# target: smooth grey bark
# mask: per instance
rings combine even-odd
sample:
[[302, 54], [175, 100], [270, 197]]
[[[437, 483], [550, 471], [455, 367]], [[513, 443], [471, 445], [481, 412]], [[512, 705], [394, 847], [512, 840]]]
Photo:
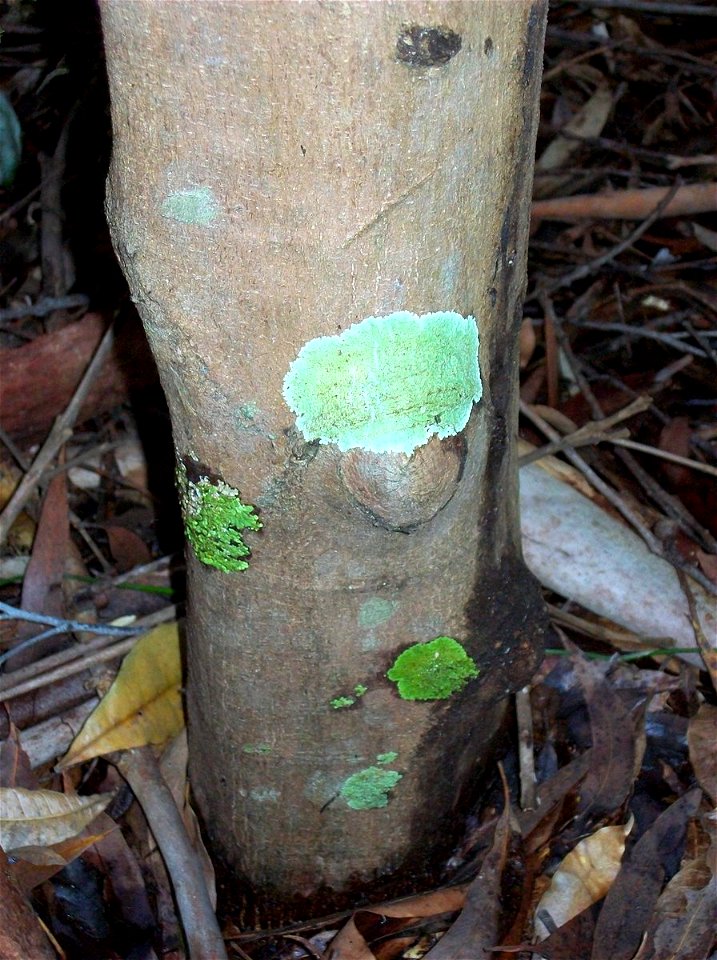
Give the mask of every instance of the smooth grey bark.
[[[431, 872], [460, 829], [512, 692], [527, 682], [539, 659], [544, 625], [539, 591], [521, 561], [514, 440], [517, 424], [517, 353], [546, 1], [479, 2], [285, 3], [104, 1], [102, 7], [113, 114], [114, 152], [108, 187], [108, 214], [116, 247], [154, 352], [170, 408], [178, 457], [197, 476], [226, 482], [259, 511], [263, 529], [245, 534], [252, 553], [247, 571], [222, 573], [188, 550], [187, 695], [192, 786], [214, 853], [246, 891], [247, 921], [273, 922], [355, 901], [409, 889]], [[365, 319], [404, 310], [420, 314], [449, 310], [478, 319], [483, 395], [460, 434], [421, 445], [412, 456], [306, 441], [282, 395], [283, 379], [303, 345]], [[456, 638], [480, 666], [480, 675], [448, 700], [407, 701], [385, 675], [400, 651], [439, 636]], [[350, 805], [346, 784], [366, 769], [386, 794]], [[354, 697], [352, 707], [331, 709], [339, 696]]]

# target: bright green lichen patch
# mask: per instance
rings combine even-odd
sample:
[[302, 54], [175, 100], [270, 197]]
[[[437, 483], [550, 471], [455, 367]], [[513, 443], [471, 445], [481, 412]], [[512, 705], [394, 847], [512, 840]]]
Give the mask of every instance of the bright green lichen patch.
[[340, 794], [346, 801], [349, 807], [355, 810], [362, 810], [387, 807], [388, 803], [388, 793], [395, 787], [402, 777], [397, 771], [382, 769], [377, 766], [371, 766], [352, 775], [341, 786]]
[[356, 447], [375, 452], [399, 452], [410, 454], [434, 434], [441, 438], [454, 435], [465, 427], [474, 403], [480, 399], [482, 392], [478, 363], [478, 334], [475, 320], [450, 311], [420, 315], [404, 311], [381, 317], [368, 317], [337, 336], [316, 338], [303, 346], [284, 379], [284, 396], [305, 439], [337, 444], [341, 451]]
[[335, 710], [344, 709], [353, 706], [355, 702], [355, 698], [348, 696], [340, 696], [330, 700], [330, 706]]
[[214, 222], [219, 215], [220, 209], [212, 190], [208, 187], [198, 187], [179, 190], [168, 194], [162, 203], [161, 212], [164, 217], [183, 223], [199, 226], [207, 226]]
[[389, 752], [378, 754], [376, 757], [376, 763], [382, 765], [386, 765], [394, 763], [398, 757], [398, 753], [394, 751], [389, 751]]
[[335, 710], [348, 708], [354, 705], [357, 699], [361, 697], [367, 692], [368, 688], [363, 684], [358, 683], [354, 688], [352, 696], [338, 696], [330, 701], [330, 706]]
[[251, 554], [243, 539], [241, 531], [246, 529], [255, 531], [263, 527], [252, 506], [242, 503], [239, 491], [220, 480], [213, 481], [203, 475], [195, 481], [188, 479], [186, 467], [180, 463], [177, 472], [177, 481], [187, 537], [200, 561], [225, 572], [241, 571], [249, 567], [245, 558]]
[[459, 642], [449, 637], [439, 637], [427, 643], [416, 644], [403, 651], [387, 673], [387, 677], [398, 685], [398, 693], [404, 700], [429, 700], [446, 699], [459, 690], [471, 679], [478, 676], [479, 671], [474, 661]]

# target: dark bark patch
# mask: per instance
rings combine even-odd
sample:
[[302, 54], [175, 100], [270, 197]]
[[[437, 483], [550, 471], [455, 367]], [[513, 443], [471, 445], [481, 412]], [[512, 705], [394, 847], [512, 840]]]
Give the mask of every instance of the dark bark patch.
[[491, 56], [493, 52], [494, 46], [492, 38], [489, 36], [485, 39], [483, 47], [484, 53], [487, 57]]
[[462, 36], [447, 28], [441, 27], [431, 27], [413, 24], [404, 26], [396, 41], [396, 54], [398, 61], [412, 66], [427, 67], [445, 64], [459, 52], [462, 46]]
[[543, 44], [542, 40], [547, 10], [546, 0], [538, 0], [531, 7], [526, 26], [526, 40], [523, 54], [522, 77], [523, 85], [526, 89], [539, 78], [540, 65], [543, 54]]
[[212, 470], [205, 464], [188, 455], [186, 455], [179, 458], [186, 471], [187, 479], [192, 483], [197, 483], [202, 479], [206, 479], [213, 483], [216, 483], [224, 478]]

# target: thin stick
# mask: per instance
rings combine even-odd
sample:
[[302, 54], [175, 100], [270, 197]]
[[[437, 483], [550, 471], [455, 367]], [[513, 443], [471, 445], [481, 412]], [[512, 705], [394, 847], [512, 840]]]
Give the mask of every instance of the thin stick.
[[43, 615], [22, 609], [0, 602], [0, 622], [8, 620], [20, 620], [39, 624], [50, 627], [50, 629], [21, 641], [12, 647], [0, 656], [0, 666], [13, 656], [47, 637], [59, 634], [79, 631], [98, 634], [113, 637], [132, 635], [143, 632], [144, 628], [140, 626], [122, 627], [118, 626], [95, 624]]
[[90, 641], [84, 642], [78, 642], [67, 648], [39, 659], [7, 674], [0, 676], [0, 697], [2, 697], [4, 688], [9, 688], [32, 678], [45, 674], [50, 670], [76, 660], [86, 660], [87, 656], [95, 651], [107, 648], [117, 641], [117, 637], [101, 635]]
[[608, 434], [607, 431], [624, 420], [643, 412], [652, 405], [652, 398], [645, 396], [639, 396], [625, 407], [610, 416], [588, 422], [577, 430], [556, 441], [554, 441], [523, 456], [518, 460], [521, 467], [547, 456], [563, 450], [567, 447], [575, 448], [580, 446], [589, 445], [620, 436], [617, 434]]
[[601, 255], [591, 261], [576, 268], [547, 286], [547, 291], [552, 293], [596, 272], [637, 241], [661, 215], [675, 195], [681, 184], [679, 179], [664, 195], [657, 204], [650, 215], [645, 218], [627, 237]]
[[581, 5], [593, 8], [614, 9], [623, 9], [630, 10], [644, 14], [688, 16], [717, 17], [717, 6], [707, 6], [667, 0], [581, 0]]
[[97, 652], [92, 656], [74, 661], [66, 666], [48, 672], [38, 677], [5, 690], [0, 690], [0, 702], [6, 702], [19, 696], [78, 673], [82, 673], [96, 664], [121, 658], [132, 649], [137, 640], [135, 636]]
[[617, 332], [625, 334], [627, 338], [646, 338], [660, 342], [684, 354], [689, 354], [703, 358], [707, 356], [704, 350], [682, 340], [676, 335], [615, 322], [604, 323], [591, 321], [575, 320], [575, 325], [585, 329], [594, 329], [606, 332]]
[[[100, 663], [119, 659], [131, 650], [140, 637], [134, 636], [100, 649], [89, 655], [80, 656], [52, 670], [47, 671], [24, 682], [4, 688], [1, 686], [4, 679], [6, 683], [15, 678], [11, 675], [0, 680], [0, 703], [4, 702], [66, 678], [83, 672]], [[141, 619], [146, 630], [157, 624], [176, 618], [176, 610], [171, 606]]]
[[717, 692], [717, 646], [712, 646], [705, 635], [701, 625], [694, 594], [686, 574], [682, 570], [677, 569], [677, 575], [688, 605], [690, 622], [694, 632], [696, 641], [706, 669], [710, 677], [713, 687]]
[[711, 476], [717, 477], [717, 468], [710, 465], [661, 450], [632, 440], [619, 438], [611, 436], [605, 436], [601, 440], [613, 443], [615, 445], [631, 449], [702, 472]]
[[[702, 528], [678, 499], [668, 493], [649, 475], [631, 453], [626, 450], [617, 449], [616, 454], [649, 495], [669, 517], [673, 518], [685, 532], [697, 539], [705, 549], [712, 551], [717, 550], [717, 543], [710, 533]], [[566, 334], [556, 314], [551, 300], [547, 294], [541, 293], [540, 298], [544, 311], [552, 316], [557, 339], [571, 368], [576, 381], [586, 400], [595, 419], [603, 417], [603, 411], [588, 382], [582, 372], [580, 363], [574, 354]], [[693, 571], [693, 576], [702, 583], [703, 574], [699, 571]]]
[[526, 686], [516, 693], [516, 713], [518, 732], [518, 746], [521, 792], [521, 809], [526, 810], [534, 810], [536, 805], [536, 778], [534, 760], [532, 713], [530, 699], [530, 687]]
[[29, 468], [29, 463], [21, 451], [17, 446], [9, 435], [0, 426], [0, 442], [4, 445], [20, 467], [24, 472]]
[[84, 294], [72, 294], [67, 296], [45, 297], [33, 304], [7, 308], [0, 310], [0, 322], [5, 322], [26, 317], [41, 317], [58, 310], [88, 307], [89, 297]]
[[197, 854], [190, 843], [180, 812], [164, 779], [151, 747], [145, 746], [124, 751], [113, 761], [130, 786], [145, 814], [170, 876], [191, 960], [226, 960], [226, 950], [211, 902], [206, 883]]
[[115, 330], [114, 320], [107, 329], [70, 402], [63, 413], [58, 417], [33, 462], [0, 515], [0, 543], [4, 542], [10, 529], [60, 448], [72, 434], [72, 428], [94, 380], [114, 344]]

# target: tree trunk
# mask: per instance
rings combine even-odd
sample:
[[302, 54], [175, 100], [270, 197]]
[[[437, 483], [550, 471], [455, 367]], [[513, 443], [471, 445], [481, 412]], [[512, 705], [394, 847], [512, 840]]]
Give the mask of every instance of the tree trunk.
[[[107, 203], [113, 237], [156, 358], [171, 412], [188, 541], [187, 697], [192, 787], [215, 855], [253, 891], [255, 918], [266, 923], [355, 902], [363, 896], [401, 892], [426, 876], [453, 842], [513, 690], [527, 682], [539, 658], [544, 624], [539, 593], [520, 558], [516, 463], [517, 350], [546, 2], [189, 2], [104, 0], [103, 11], [115, 141]], [[480, 341], [480, 387], [476, 369], [476, 322]]]

